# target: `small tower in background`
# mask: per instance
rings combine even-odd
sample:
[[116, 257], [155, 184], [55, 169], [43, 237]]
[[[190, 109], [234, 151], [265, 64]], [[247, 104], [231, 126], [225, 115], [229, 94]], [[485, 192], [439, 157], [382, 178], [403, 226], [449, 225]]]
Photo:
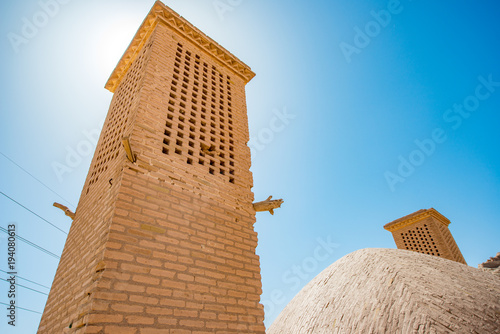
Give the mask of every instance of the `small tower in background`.
[[107, 82], [106, 88], [114, 94], [42, 317], [38, 333], [129, 333], [133, 334], [158, 333], [264, 333], [264, 310], [260, 303], [261, 283], [259, 258], [256, 254], [257, 234], [254, 229], [255, 213], [253, 206], [252, 180], [245, 92], [245, 86], [255, 75], [248, 66], [158, 0], [147, 16]]
[[385, 225], [383, 228], [391, 232], [398, 248], [441, 257], [461, 263], [466, 264], [465, 260], [448, 228], [450, 221], [436, 210], [434, 208], [426, 209], [422, 209], [404, 217], [400, 218]]

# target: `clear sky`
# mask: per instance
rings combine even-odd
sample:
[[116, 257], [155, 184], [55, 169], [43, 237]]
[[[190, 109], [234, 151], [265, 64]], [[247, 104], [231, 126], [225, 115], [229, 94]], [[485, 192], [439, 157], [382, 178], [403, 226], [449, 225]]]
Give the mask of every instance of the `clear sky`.
[[[310, 279], [337, 259], [357, 249], [372, 247], [396, 248], [391, 234], [382, 228], [384, 224], [423, 208], [434, 207], [453, 222], [449, 227], [468, 264], [475, 267], [500, 251], [500, 130], [500, 29], [498, 0], [468, 1], [359, 1], [167, 0], [163, 1], [251, 67], [257, 75], [247, 86], [247, 101], [250, 127], [255, 198], [260, 201], [271, 195], [286, 201], [274, 214], [258, 213], [255, 227], [258, 232], [266, 322], [268, 327], [286, 304]], [[53, 254], [19, 241], [16, 268], [20, 276], [33, 282], [19, 280], [17, 306], [41, 313], [67, 236], [48, 222], [67, 232], [72, 221], [51, 204], [57, 200], [75, 210], [94, 150], [93, 138], [107, 112], [112, 95], [103, 85], [152, 5], [154, 0], [25, 0], [0, 2], [1, 130], [0, 227], [16, 224], [18, 235]], [[35, 333], [41, 314], [18, 309], [15, 329], [7, 325], [5, 305], [0, 306], [0, 333]], [[0, 270], [7, 271], [7, 235], [0, 230]], [[7, 303], [8, 282], [0, 281], [0, 303]], [[46, 220], [43, 221], [5, 196], [8, 196]]]

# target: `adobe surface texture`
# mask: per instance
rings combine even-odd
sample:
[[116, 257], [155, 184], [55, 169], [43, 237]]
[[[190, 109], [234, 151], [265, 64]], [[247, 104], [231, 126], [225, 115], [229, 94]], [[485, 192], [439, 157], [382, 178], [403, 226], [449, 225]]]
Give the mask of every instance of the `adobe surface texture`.
[[404, 217], [398, 219], [385, 225], [384, 228], [392, 233], [395, 242], [398, 249], [404, 249], [430, 255], [436, 256], [466, 264], [465, 260], [448, 227], [450, 221], [436, 210], [434, 208], [426, 209], [422, 209]]
[[492, 273], [500, 277], [500, 252], [498, 253], [497, 253], [495, 257], [492, 257], [485, 262], [478, 265], [478, 268], [483, 271]]
[[337, 261], [314, 278], [285, 308], [268, 330], [266, 334], [312, 333], [317, 334], [330, 333], [500, 333], [500, 279], [495, 275], [452, 261], [434, 256], [404, 250], [384, 249], [364, 249], [352, 253]]
[[[250, 168], [250, 151], [246, 144], [249, 140], [245, 93], [245, 85], [254, 75], [246, 65], [160, 2], [156, 2], [111, 76], [106, 86], [114, 95], [88, 174], [39, 328], [37, 333], [110, 333], [129, 334], [183, 333], [264, 333], [264, 311], [260, 302], [261, 287], [259, 259], [255, 252], [257, 235], [253, 227], [255, 216]], [[129, 161], [122, 145], [123, 137], [128, 138], [136, 162]]]

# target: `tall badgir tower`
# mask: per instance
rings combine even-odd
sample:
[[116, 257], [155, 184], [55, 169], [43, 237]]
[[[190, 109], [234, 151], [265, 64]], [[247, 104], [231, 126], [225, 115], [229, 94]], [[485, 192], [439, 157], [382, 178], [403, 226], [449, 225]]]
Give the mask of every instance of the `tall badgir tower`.
[[436, 210], [433, 208], [428, 209], [423, 209], [389, 223], [384, 226], [385, 229], [391, 232], [398, 248], [418, 252], [424, 254], [441, 257], [461, 263], [467, 264], [448, 227], [450, 221]]
[[250, 164], [249, 137], [245, 95], [245, 86], [255, 75], [248, 66], [162, 3], [157, 0], [105, 85], [114, 94], [98, 144], [37, 333], [137, 333], [264, 333], [264, 311], [260, 302], [261, 287], [259, 258], [256, 254], [257, 236], [253, 226], [255, 222]]

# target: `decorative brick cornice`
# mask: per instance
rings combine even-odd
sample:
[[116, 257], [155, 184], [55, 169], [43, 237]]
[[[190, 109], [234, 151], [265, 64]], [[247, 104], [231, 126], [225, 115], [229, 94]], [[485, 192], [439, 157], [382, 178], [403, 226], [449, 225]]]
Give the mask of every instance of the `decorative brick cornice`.
[[250, 67], [245, 64], [228, 51], [198, 29], [174, 11], [166, 6], [160, 1], [156, 1], [154, 5], [142, 24], [116, 67], [107, 82], [104, 88], [114, 92], [127, 72], [129, 68], [135, 59], [155, 28], [160, 23], [165, 24], [186, 38], [190, 40], [215, 58], [225, 66], [231, 69], [247, 83], [255, 76]]
[[442, 223], [444, 226], [448, 226], [450, 223], [450, 221], [436, 210], [434, 208], [426, 209], [428, 210], [423, 209], [415, 212], [411, 214], [393, 221], [385, 225], [383, 228], [391, 232], [393, 232], [423, 220], [429, 217], [431, 217]]

